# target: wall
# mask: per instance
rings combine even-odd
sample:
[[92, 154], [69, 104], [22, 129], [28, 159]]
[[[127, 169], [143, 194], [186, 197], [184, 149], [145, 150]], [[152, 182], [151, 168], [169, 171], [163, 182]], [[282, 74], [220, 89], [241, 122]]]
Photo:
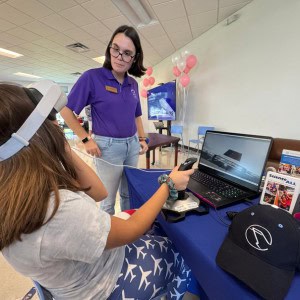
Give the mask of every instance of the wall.
[[[188, 88], [187, 111], [184, 124], [185, 130], [184, 135], [185, 145], [189, 138], [195, 138], [198, 124], [212, 124], [219, 130], [299, 139], [299, 121], [300, 103], [299, 99], [300, 91], [300, 20], [299, 16], [300, 6], [300, 0], [255, 0], [239, 11], [240, 17], [237, 21], [227, 26], [225, 21], [220, 23], [177, 52], [187, 49], [198, 57], [198, 65], [190, 72], [191, 82]], [[165, 82], [173, 80], [171, 56], [154, 67], [154, 76], [157, 82]], [[155, 132], [153, 122], [147, 120], [147, 113], [146, 100], [142, 97], [145, 129], [150, 132]]]

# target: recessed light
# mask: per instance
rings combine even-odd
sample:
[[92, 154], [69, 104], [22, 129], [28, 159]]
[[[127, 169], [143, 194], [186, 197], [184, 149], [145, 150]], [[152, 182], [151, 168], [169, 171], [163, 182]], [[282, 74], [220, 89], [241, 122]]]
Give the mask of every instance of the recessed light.
[[92, 58], [93, 60], [101, 64], [102, 66], [105, 60], [105, 56], [100, 56], [98, 57]]
[[23, 55], [9, 50], [2, 48], [0, 48], [0, 55], [11, 58], [17, 58], [23, 56]]
[[15, 75], [24, 77], [33, 78], [38, 78], [36, 79], [41, 78], [42, 78], [42, 77], [30, 74], [19, 72], [13, 74]]

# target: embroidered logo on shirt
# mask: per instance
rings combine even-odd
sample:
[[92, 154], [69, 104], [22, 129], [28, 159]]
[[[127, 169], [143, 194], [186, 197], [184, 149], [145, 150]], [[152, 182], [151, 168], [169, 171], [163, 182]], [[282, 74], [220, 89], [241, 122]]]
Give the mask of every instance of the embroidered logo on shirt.
[[111, 86], [107, 86], [106, 84], [105, 89], [108, 91], [114, 93], [118, 93], [118, 92], [117, 88]]
[[131, 92], [134, 98], [138, 98], [137, 97], [136, 93], [134, 89], [131, 89]]

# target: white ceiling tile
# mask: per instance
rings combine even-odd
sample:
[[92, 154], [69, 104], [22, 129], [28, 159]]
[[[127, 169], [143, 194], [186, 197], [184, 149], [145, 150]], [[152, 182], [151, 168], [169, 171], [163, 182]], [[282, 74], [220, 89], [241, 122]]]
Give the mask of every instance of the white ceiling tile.
[[10, 43], [12, 45], [18, 45], [26, 42], [26, 40], [24, 40], [15, 36], [9, 34], [5, 32], [0, 32], [0, 40], [6, 42]]
[[13, 28], [17, 26], [16, 25], [7, 21], [3, 20], [0, 19], [0, 31], [5, 31]]
[[72, 29], [62, 32], [66, 35], [73, 39], [77, 42], [81, 40], [88, 39], [93, 39], [94, 37], [82, 29], [78, 27], [73, 29]]
[[181, 18], [175, 19], [167, 21], [162, 22], [162, 24], [164, 28], [167, 33], [171, 33], [184, 31], [188, 31], [190, 28], [190, 26], [187, 17], [183, 17]]
[[75, 0], [76, 2], [80, 4], [83, 3], [90, 1], [88, 0]]
[[102, 21], [108, 28], [114, 32], [119, 26], [123, 25], [127, 25], [132, 26], [132, 25], [128, 20], [128, 19], [123, 16], [117, 16], [112, 18], [106, 19]]
[[13, 47], [16, 45], [13, 45], [7, 42], [0, 39], [0, 47], [3, 48], [7, 49], [8, 50], [13, 51], [12, 48]]
[[169, 36], [171, 40], [172, 43], [176, 49], [178, 49], [184, 46], [190, 42], [192, 41], [192, 34], [189, 32], [182, 32], [180, 33], [176, 33], [172, 34]]
[[205, 27], [208, 25], [213, 25], [217, 23], [217, 10], [213, 11], [211, 11], [193, 15], [188, 16], [190, 24], [190, 25], [193, 29], [194, 27], [199, 28]]
[[165, 57], [172, 54], [175, 50], [175, 49], [171, 42], [167, 36], [163, 36], [165, 37], [160, 37], [151, 41], [152, 44], [154, 49], [155, 49], [160, 56], [164, 58]]
[[5, 32], [9, 34], [10, 34], [25, 40], [30, 42], [41, 38], [41, 36], [36, 34], [21, 27], [17, 27], [17, 28], [12, 29], [8, 31]]
[[160, 21], [165, 21], [182, 17], [184, 17], [186, 14], [184, 6], [182, 0], [174, 0], [172, 1], [166, 2], [161, 4], [155, 5], [152, 7], [155, 13]]
[[171, 0], [148, 0], [148, 2], [152, 5], [160, 4], [163, 3], [168, 2]]
[[230, 6], [243, 3], [247, 2], [251, 2], [250, 1], [240, 0], [219, 0], [219, 5], [220, 9], [222, 7]]
[[20, 47], [24, 48], [33, 52], [41, 53], [46, 54], [44, 53], [46, 49], [35, 44], [29, 43], [23, 43], [25, 44], [21, 44]]
[[82, 4], [82, 8], [83, 7], [100, 20], [108, 19], [114, 17], [121, 15], [120, 11], [118, 10], [114, 4], [109, 1], [103, 1], [93, 0]]
[[46, 25], [38, 21], [35, 21], [31, 22], [22, 26], [24, 28], [28, 30], [37, 34], [37, 35], [44, 36], [52, 35], [56, 33], [57, 33], [57, 31]]
[[[10, 48], [10, 50], [21, 54], [25, 56], [26, 57], [30, 57], [34, 55], [32, 52], [32, 51], [29, 50], [24, 48], [24, 47], [21, 46], [23, 45], [17, 45], [19, 46], [14, 46]], [[23, 60], [23, 57], [19, 57], [22, 58]]]
[[184, 0], [185, 7], [188, 15], [195, 14], [200, 14], [198, 13], [206, 12], [212, 10], [217, 10], [218, 6], [218, 0]]
[[212, 25], [207, 25], [207, 26], [200, 28], [193, 28], [193, 27], [191, 28], [192, 34], [192, 35], [194, 39], [198, 37], [202, 34], [208, 30], [212, 27], [214, 26]]
[[46, 37], [50, 40], [64, 46], [77, 42], [75, 40], [69, 37], [62, 33], [56, 33], [56, 34], [48, 36]]
[[51, 15], [50, 15], [41, 19], [40, 20], [40, 21], [49, 26], [59, 31], [62, 31], [70, 29], [75, 27], [75, 25], [63, 17], [57, 14], [53, 14]]
[[148, 38], [160, 36], [164, 36], [166, 34], [161, 24], [157, 23], [155, 24], [139, 28], [138, 30], [144, 37], [148, 39]]
[[94, 50], [98, 52], [98, 56], [103, 55], [104, 55], [105, 51], [107, 47], [107, 45], [99, 41], [94, 38], [95, 39], [87, 40], [83, 40], [83, 44], [85, 45], [92, 50]]
[[97, 20], [93, 15], [88, 12], [83, 8], [79, 5], [73, 7], [59, 12], [59, 14], [70, 21], [78, 26], [81, 26], [96, 22]]
[[102, 36], [111, 35], [112, 35], [112, 31], [107, 28], [103, 23], [99, 22], [97, 22], [84, 26], [81, 27], [81, 28], [90, 34], [96, 37], [97, 38]]
[[97, 38], [103, 43], [107, 45], [109, 42], [111, 38], [112, 34], [106, 34], [108, 35], [100, 36]]
[[247, 4], [248, 4], [248, 2], [244, 2], [242, 3], [237, 5], [229, 6], [222, 8], [219, 9], [218, 22], [220, 22], [231, 15], [236, 12]]
[[90, 50], [92, 51], [89, 51], [81, 54], [84, 56], [92, 59], [93, 58], [97, 57], [101, 55], [103, 55], [103, 54], [97, 51], [96, 51]]
[[58, 12], [63, 10], [77, 5], [77, 4], [78, 3], [73, 0], [38, 0], [41, 2], [45, 5], [47, 6], [56, 12]]
[[0, 5], [0, 18], [1, 18], [9, 22], [19, 25], [25, 24], [33, 21], [33, 18], [10, 6], [5, 3]]
[[33, 42], [35, 44], [45, 48], [50, 49], [54, 51], [57, 47], [63, 47], [54, 42], [46, 38], [42, 38], [42, 39], [37, 40]]
[[21, 0], [10, 0], [6, 3], [21, 11], [32, 17], [37, 19], [43, 17], [44, 17], [53, 13], [53, 11], [43, 4], [36, 0], [25, 0], [27, 1]]

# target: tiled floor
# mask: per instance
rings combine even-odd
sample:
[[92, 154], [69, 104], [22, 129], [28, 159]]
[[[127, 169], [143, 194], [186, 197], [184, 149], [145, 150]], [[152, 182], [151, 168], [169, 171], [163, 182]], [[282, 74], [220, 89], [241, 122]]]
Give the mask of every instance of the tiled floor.
[[[0, 254], [0, 300], [11, 300], [22, 299], [27, 292], [33, 287], [32, 283], [30, 279], [24, 277], [13, 270], [7, 263]], [[173, 168], [174, 164], [174, 150], [169, 148], [163, 148], [161, 152], [157, 149], [156, 152], [156, 157], [157, 161], [150, 168], [164, 169]], [[93, 167], [92, 159], [84, 153], [83, 149], [80, 145], [76, 145], [76, 140], [74, 140], [69, 143], [74, 147], [78, 147], [76, 151], [83, 159], [87, 163]], [[139, 161], [139, 168], [146, 168], [146, 162], [145, 155], [141, 155]], [[187, 153], [179, 153], [178, 160], [178, 164], [184, 161], [187, 157]], [[199, 299], [192, 295], [186, 295], [184, 299], [186, 300]], [[118, 200], [116, 206], [116, 211], [120, 211]], [[38, 297], [34, 295], [34, 300], [38, 299]]]

